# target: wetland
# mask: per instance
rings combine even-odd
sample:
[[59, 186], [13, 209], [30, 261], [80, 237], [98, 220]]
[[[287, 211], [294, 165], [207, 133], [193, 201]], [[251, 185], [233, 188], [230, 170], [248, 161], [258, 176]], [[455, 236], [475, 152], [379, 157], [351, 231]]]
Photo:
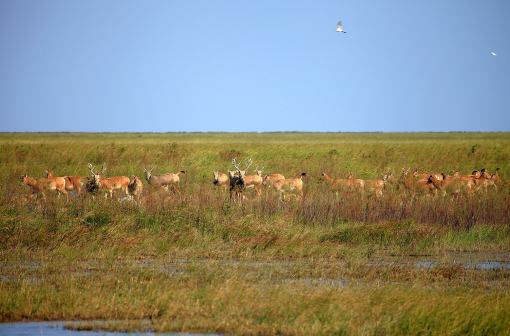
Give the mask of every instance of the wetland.
[[[510, 193], [507, 180], [510, 175], [510, 133], [427, 133], [405, 134], [359, 133], [245, 133], [91, 134], [57, 133], [18, 134], [0, 133], [0, 298], [0, 328], [14, 322], [66, 321], [67, 329], [118, 332], [176, 332], [245, 335], [390, 335], [413, 334], [449, 335], [468, 334], [508, 334], [510, 329]], [[32, 197], [30, 187], [20, 184], [20, 176], [45, 177], [45, 171], [53, 171], [55, 176], [89, 176], [88, 163], [99, 166], [107, 162], [106, 176], [144, 176], [142, 168], [154, 165], [157, 173], [185, 171], [181, 176], [180, 193], [156, 190], [144, 182], [144, 197], [137, 203], [123, 199], [122, 192], [116, 190], [113, 199], [105, 199], [102, 193], [78, 195], [70, 192], [69, 200], [49, 193], [47, 199]], [[498, 173], [503, 181], [497, 186], [467, 194], [432, 195], [388, 185], [381, 196], [347, 190], [334, 193], [319, 179], [323, 171], [336, 178], [345, 178], [352, 173], [359, 179], [375, 179], [388, 172], [398, 173], [408, 167], [429, 173], [458, 171], [465, 175], [483, 168]], [[231, 202], [229, 194], [214, 186], [212, 172], [232, 170], [231, 159], [253, 159], [253, 168], [263, 166], [266, 174], [280, 173], [289, 178], [307, 172], [301, 197], [283, 200], [273, 189], [262, 189], [262, 197], [248, 189], [242, 202]]]

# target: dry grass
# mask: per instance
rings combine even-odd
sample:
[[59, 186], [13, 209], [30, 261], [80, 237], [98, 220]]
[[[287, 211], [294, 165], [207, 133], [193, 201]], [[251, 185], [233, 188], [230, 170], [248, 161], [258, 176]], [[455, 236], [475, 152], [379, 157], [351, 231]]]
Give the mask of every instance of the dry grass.
[[[389, 186], [381, 197], [344, 191], [337, 196], [318, 180], [323, 171], [341, 179], [352, 173], [361, 178], [378, 178], [378, 174], [411, 166], [422, 171], [438, 172], [455, 169], [467, 174], [474, 169], [499, 167], [502, 178], [509, 177], [510, 137], [507, 133], [397, 134], [182, 134], [1, 134], [0, 179], [0, 321], [43, 320], [101, 320], [107, 323], [87, 322], [76, 327], [81, 329], [136, 330], [213, 332], [228, 334], [308, 335], [355, 334], [509, 334], [510, 308], [508, 293], [510, 269], [502, 267], [479, 271], [468, 261], [459, 261], [451, 252], [502, 252], [499, 262], [505, 262], [510, 244], [510, 195], [507, 186], [470, 196], [428, 197]], [[141, 174], [142, 168], [156, 162], [158, 173], [187, 170], [181, 182], [182, 196], [148, 189], [140, 207], [132, 202], [105, 201], [102, 196], [72, 197], [70, 202], [50, 196], [47, 202], [30, 199], [28, 188], [19, 185], [19, 177], [26, 172], [36, 178], [49, 169], [60, 175], [87, 175], [87, 163], [100, 164], [107, 161], [109, 176]], [[254, 165], [266, 165], [266, 173], [279, 172], [290, 178], [308, 172], [302, 199], [283, 202], [273, 190], [260, 199], [247, 191], [247, 200], [241, 204], [234, 203], [212, 183], [212, 170], [227, 170], [231, 157], [254, 159]], [[428, 255], [434, 262], [428, 267], [416, 267], [416, 256]]]

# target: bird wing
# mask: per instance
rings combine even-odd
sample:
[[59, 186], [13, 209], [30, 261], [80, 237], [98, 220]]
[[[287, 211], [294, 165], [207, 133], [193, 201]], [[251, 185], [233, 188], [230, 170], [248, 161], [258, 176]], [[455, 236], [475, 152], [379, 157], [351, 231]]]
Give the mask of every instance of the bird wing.
[[338, 28], [342, 28], [342, 22], [340, 21], [339, 20], [337, 26], [338, 24]]

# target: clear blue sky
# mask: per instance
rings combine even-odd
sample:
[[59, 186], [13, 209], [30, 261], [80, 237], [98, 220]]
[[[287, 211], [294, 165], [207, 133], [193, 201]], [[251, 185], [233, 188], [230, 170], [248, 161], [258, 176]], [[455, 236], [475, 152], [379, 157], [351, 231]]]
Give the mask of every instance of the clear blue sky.
[[[196, 131], [255, 132], [287, 131], [344, 132], [510, 131], [510, 0], [490, 1], [245, 1], [51, 1], [1, 0], [0, 9], [0, 132], [192, 132]], [[346, 34], [334, 32], [338, 20], [342, 20]]]

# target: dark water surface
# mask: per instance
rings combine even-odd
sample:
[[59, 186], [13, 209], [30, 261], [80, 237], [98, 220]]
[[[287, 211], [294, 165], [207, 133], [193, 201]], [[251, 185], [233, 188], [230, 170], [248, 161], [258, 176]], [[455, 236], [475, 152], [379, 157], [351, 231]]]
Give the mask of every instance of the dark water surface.
[[16, 323], [0, 323], [0, 336], [40, 336], [38, 335], [48, 336], [115, 336], [135, 335], [142, 336], [149, 336], [151, 335], [158, 336], [221, 336], [217, 334], [200, 334], [178, 333], [129, 332], [128, 333], [116, 332], [94, 331], [76, 331], [63, 328], [63, 322], [18, 322]]

